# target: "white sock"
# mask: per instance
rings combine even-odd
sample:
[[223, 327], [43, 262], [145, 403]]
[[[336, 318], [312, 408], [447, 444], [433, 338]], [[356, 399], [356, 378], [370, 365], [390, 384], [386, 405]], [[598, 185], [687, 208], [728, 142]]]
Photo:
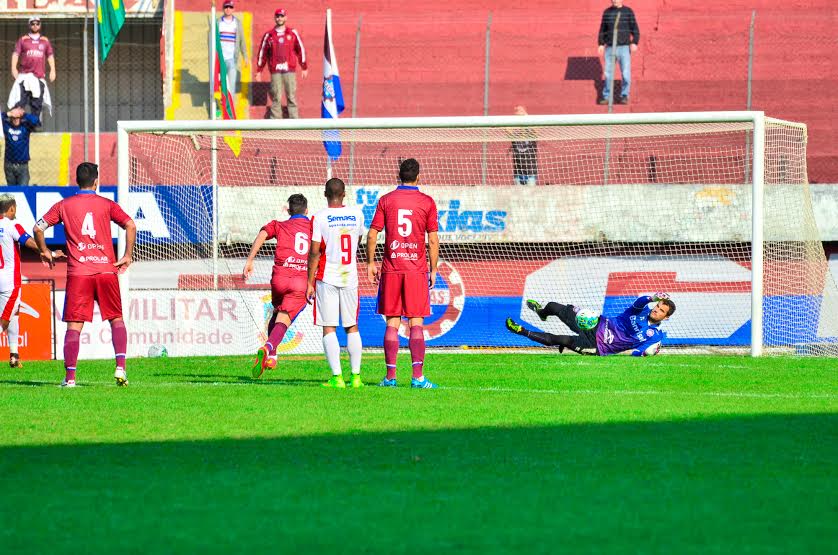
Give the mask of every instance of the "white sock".
[[347, 350], [349, 354], [350, 364], [352, 374], [360, 374], [362, 354], [362, 344], [361, 337], [359, 332], [347, 333]]
[[10, 321], [7, 330], [7, 336], [10, 354], [18, 354], [19, 321], [19, 316], [13, 316]]
[[336, 376], [341, 375], [340, 354], [340, 347], [336, 333], [333, 332], [323, 336], [323, 343], [325, 355], [333, 375]]

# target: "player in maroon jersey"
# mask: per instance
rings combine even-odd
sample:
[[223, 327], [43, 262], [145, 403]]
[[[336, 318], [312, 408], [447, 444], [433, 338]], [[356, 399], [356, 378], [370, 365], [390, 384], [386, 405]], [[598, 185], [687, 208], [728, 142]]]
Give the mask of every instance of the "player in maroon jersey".
[[258, 351], [252, 369], [253, 378], [260, 378], [266, 368], [273, 368], [276, 364], [276, 350], [293, 321], [306, 305], [306, 296], [309, 246], [310, 242], [311, 223], [307, 216], [307, 199], [301, 194], [293, 194], [288, 199], [288, 209], [289, 219], [281, 222], [274, 220], [264, 225], [254, 241], [243, 271], [245, 281], [252, 273], [254, 260], [265, 240], [277, 238], [271, 281], [272, 303], [274, 309], [268, 324], [268, 340]]
[[[102, 319], [110, 322], [116, 362], [115, 379], [118, 386], [128, 385], [126, 373], [127, 332], [122, 316], [122, 306], [118, 275], [126, 270], [132, 262], [132, 254], [136, 236], [136, 225], [117, 203], [96, 194], [98, 183], [98, 165], [84, 161], [76, 169], [76, 179], [80, 192], [53, 205], [35, 225], [33, 233], [41, 253], [41, 259], [52, 268], [54, 264], [53, 254], [46, 246], [43, 231], [59, 223], [64, 223], [68, 254], [67, 277], [63, 318], [67, 325], [64, 342], [64, 361], [66, 373], [62, 386], [74, 388], [80, 336], [84, 323], [92, 321], [94, 300], [98, 302]], [[111, 233], [111, 221], [127, 231], [125, 254], [116, 261]]]
[[[417, 388], [433, 388], [438, 387], [423, 376], [425, 349], [423, 321], [431, 313], [429, 291], [435, 284], [439, 251], [437, 207], [433, 199], [418, 190], [420, 165], [413, 158], [402, 161], [399, 171], [401, 185], [380, 198], [370, 228], [367, 241], [368, 275], [371, 282], [379, 284], [377, 312], [385, 316], [387, 325], [384, 338], [385, 361], [387, 374], [379, 385], [385, 387], [396, 387], [396, 363], [399, 345], [398, 329], [402, 317], [408, 318], [410, 327], [409, 344], [412, 361], [413, 375], [411, 386]], [[384, 256], [380, 271], [374, 260], [378, 232], [385, 231]], [[429, 255], [426, 257], [426, 232]]]

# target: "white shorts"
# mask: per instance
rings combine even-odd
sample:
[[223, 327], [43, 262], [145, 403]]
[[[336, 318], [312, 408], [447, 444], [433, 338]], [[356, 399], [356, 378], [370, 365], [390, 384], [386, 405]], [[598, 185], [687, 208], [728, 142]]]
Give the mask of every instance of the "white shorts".
[[356, 326], [359, 309], [358, 287], [345, 288], [337, 287], [318, 280], [316, 284], [316, 290], [314, 306], [314, 324], [320, 326], [332, 326], [336, 327], [340, 324], [345, 328]]
[[0, 292], [0, 319], [6, 320], [10, 321], [14, 315], [18, 312], [20, 304], [20, 287], [17, 287], [11, 290]]

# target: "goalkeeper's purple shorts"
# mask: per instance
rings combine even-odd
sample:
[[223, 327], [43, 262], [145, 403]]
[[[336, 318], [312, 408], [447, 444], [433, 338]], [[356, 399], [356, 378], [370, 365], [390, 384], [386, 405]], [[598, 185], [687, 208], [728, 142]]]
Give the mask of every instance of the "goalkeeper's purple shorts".
[[429, 277], [427, 273], [417, 273], [381, 273], [377, 301], [377, 313], [386, 316], [425, 317], [430, 315]]

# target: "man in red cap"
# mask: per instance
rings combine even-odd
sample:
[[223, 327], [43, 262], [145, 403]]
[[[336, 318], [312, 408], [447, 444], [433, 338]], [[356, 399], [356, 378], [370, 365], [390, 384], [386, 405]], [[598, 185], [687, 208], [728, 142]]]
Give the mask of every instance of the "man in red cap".
[[262, 69], [267, 65], [271, 75], [271, 83], [270, 92], [272, 103], [270, 110], [270, 118], [279, 119], [283, 118], [281, 103], [281, 97], [284, 90], [287, 101], [289, 118], [299, 118], [296, 97], [296, 70], [298, 58], [302, 77], [307, 78], [307, 62], [306, 51], [300, 36], [296, 30], [286, 26], [286, 10], [281, 8], [275, 11], [275, 27], [263, 35], [257, 61], [256, 79], [261, 80]]

